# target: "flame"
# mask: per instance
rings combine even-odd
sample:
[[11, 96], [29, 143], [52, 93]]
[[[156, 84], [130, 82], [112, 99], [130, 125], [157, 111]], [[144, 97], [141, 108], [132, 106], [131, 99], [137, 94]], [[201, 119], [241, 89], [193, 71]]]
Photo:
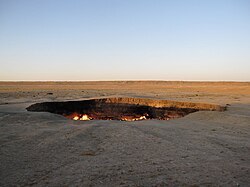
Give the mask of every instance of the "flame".
[[83, 114], [85, 115], [81, 115], [83, 116], [79, 119], [82, 120], [89, 120], [91, 119], [87, 116], [89, 115]]
[[85, 115], [78, 115], [73, 117], [72, 119], [75, 120], [89, 120], [91, 119], [87, 116], [89, 115], [83, 114]]
[[138, 118], [121, 118], [122, 121], [134, 121], [143, 120], [147, 119], [146, 116], [142, 116]]
[[[86, 114], [75, 114], [75, 115], [70, 117], [71, 119], [76, 120], [90, 120], [94, 119], [90, 117]], [[119, 120], [124, 121], [132, 121], [145, 120], [147, 119], [146, 116], [134, 117], [134, 118], [131, 116], [126, 116], [125, 118], [125, 116]], [[109, 120], [111, 120], [110, 118]]]
[[75, 116], [74, 115], [73, 120], [79, 120], [79, 116]]
[[143, 120], [146, 119], [146, 116], [141, 116], [139, 119], [139, 120]]

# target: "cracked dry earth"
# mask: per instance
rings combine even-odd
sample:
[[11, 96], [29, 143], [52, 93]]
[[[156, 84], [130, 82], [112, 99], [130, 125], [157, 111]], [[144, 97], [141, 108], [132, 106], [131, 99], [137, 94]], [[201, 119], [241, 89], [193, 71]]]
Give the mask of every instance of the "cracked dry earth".
[[[202, 83], [178, 83], [178, 85], [165, 82], [156, 83], [144, 82], [141, 88], [141, 82], [101, 83], [83, 83], [71, 86], [74, 90], [63, 89], [67, 84], [58, 83], [50, 87], [50, 83], [38, 83], [34, 85], [21, 84], [15, 85], [8, 83], [0, 83], [0, 162], [0, 186], [149, 186], [250, 186], [250, 92], [249, 84], [207, 84], [205, 90]], [[167, 121], [161, 120], [149, 120], [129, 122], [125, 121], [106, 121], [102, 120], [84, 121], [73, 121], [62, 116], [45, 112], [29, 112], [24, 109], [34, 103], [42, 101], [51, 101], [86, 98], [108, 95], [112, 96], [118, 94], [124, 96], [182, 100], [212, 103], [224, 105], [228, 104], [228, 110], [223, 112], [211, 111], [201, 111], [190, 114], [182, 118]], [[232, 87], [241, 89], [241, 91], [232, 91]], [[130, 91], [124, 92], [123, 87]], [[145, 90], [145, 86], [152, 88]]]

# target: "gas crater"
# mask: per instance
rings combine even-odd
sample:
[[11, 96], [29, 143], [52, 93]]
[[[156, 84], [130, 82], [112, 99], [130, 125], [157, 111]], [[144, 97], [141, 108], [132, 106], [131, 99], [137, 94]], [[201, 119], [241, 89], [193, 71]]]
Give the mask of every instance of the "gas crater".
[[48, 112], [62, 115], [67, 118], [74, 120], [113, 120], [132, 121], [153, 119], [164, 120], [170, 120], [170, 119], [183, 117], [191, 113], [199, 111], [222, 111], [226, 110], [226, 107], [214, 104], [201, 103], [183, 102], [174, 101], [166, 100], [160, 100], [140, 98], [129, 98], [118, 97], [114, 98], [109, 98], [93, 99], [77, 101], [48, 102], [37, 103], [25, 108], [29, 111], [38, 112]]

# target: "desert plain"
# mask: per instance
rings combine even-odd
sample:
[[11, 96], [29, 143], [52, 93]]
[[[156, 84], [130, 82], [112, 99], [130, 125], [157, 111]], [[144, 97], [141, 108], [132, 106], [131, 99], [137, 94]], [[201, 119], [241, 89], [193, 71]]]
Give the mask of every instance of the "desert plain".
[[[89, 81], [87, 82], [0, 82], [0, 186], [149, 186], [250, 186], [250, 82], [198, 82], [170, 81], [103, 81], [97, 82]], [[181, 118], [168, 120], [152, 120], [132, 121], [104, 120], [74, 121], [59, 115], [46, 112], [30, 112], [25, 109], [32, 104], [47, 101], [62, 101], [81, 100], [106, 97], [130, 97], [217, 104], [228, 107], [226, 111], [198, 111]]]

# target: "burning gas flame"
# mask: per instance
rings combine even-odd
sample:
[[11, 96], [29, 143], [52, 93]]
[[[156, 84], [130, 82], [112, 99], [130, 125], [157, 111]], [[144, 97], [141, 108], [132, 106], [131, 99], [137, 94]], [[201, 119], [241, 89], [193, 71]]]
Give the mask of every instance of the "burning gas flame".
[[147, 119], [146, 116], [142, 116], [138, 118], [123, 118], [120, 120], [125, 121], [134, 121], [143, 120]]
[[[95, 119], [90, 117], [86, 114], [76, 114], [76, 115], [71, 117], [71, 119], [76, 120], [90, 120]], [[145, 120], [147, 119], [146, 116], [135, 117], [127, 116], [125, 118], [125, 116], [119, 120], [124, 121], [132, 121]], [[110, 118], [109, 120], [111, 120]]]
[[79, 120], [79, 116], [75, 116], [74, 115], [73, 120]]
[[85, 115], [81, 115], [83, 116], [79, 119], [82, 120], [89, 120], [91, 119], [87, 116], [89, 115], [83, 114]]
[[146, 119], [146, 116], [141, 116], [139, 119], [139, 120], [143, 120]]
[[87, 116], [89, 115], [83, 114], [85, 115], [75, 116], [74, 115], [73, 120], [89, 120], [91, 119]]

